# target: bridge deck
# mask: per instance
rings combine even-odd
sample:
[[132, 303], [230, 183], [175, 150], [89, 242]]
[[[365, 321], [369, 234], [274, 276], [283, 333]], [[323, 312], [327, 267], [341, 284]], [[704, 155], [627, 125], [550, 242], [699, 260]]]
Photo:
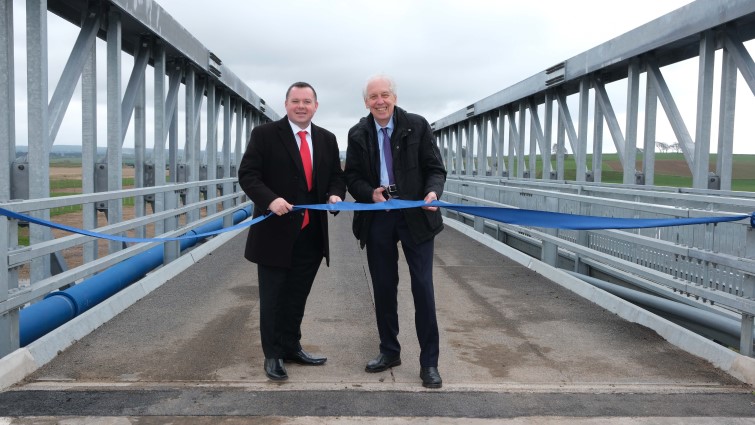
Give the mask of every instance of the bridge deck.
[[16, 387], [0, 394], [0, 416], [193, 416], [184, 423], [204, 423], [201, 418], [215, 416], [331, 417], [350, 424], [354, 417], [418, 418], [427, 417], [513, 418], [522, 416], [586, 418], [643, 416], [661, 420], [727, 417], [735, 423], [753, 416], [751, 389], [700, 359], [678, 349], [647, 328], [623, 320], [448, 227], [436, 240], [435, 281], [441, 340], [440, 370], [445, 383], [441, 390], [426, 390], [420, 386], [418, 356], [407, 268], [401, 267], [400, 294], [402, 365], [380, 374], [367, 374], [362, 368], [377, 353], [378, 342], [366, 257], [351, 234], [348, 213], [331, 220], [332, 266], [322, 267], [309, 300], [303, 329], [305, 350], [329, 356], [326, 366], [316, 367], [288, 365], [289, 381], [275, 384], [267, 380], [262, 369], [263, 358], [259, 342], [256, 268], [241, 257], [246, 234], [241, 234], [71, 347]]

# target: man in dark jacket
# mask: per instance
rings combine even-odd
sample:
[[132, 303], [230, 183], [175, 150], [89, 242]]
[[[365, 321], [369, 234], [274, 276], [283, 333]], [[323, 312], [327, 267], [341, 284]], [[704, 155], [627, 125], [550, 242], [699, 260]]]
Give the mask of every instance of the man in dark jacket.
[[[366, 244], [368, 261], [375, 299], [376, 317], [380, 340], [379, 355], [366, 364], [366, 372], [379, 372], [401, 364], [400, 347], [397, 337], [399, 330], [397, 307], [398, 265], [398, 242], [400, 241], [410, 271], [412, 292], [415, 306], [416, 330], [420, 348], [420, 376], [424, 387], [441, 388], [442, 381], [438, 371], [439, 335], [436, 316], [432, 273], [434, 238], [443, 228], [442, 217], [436, 206], [413, 209], [361, 212], [354, 212], [353, 231], [363, 248]], [[377, 76], [369, 79], [363, 94], [365, 103], [370, 114], [349, 130], [345, 173], [348, 190], [358, 203], [380, 203], [392, 197], [408, 200], [423, 200], [428, 203], [441, 197], [446, 177], [446, 172], [429, 124], [422, 116], [409, 113], [396, 106], [397, 96], [394, 82], [386, 76]]]
[[254, 128], [239, 168], [239, 184], [254, 203], [254, 217], [269, 213], [275, 214], [249, 229], [244, 258], [257, 264], [260, 302], [260, 328], [262, 348], [265, 356], [264, 369], [270, 379], [283, 380], [288, 378], [283, 362], [290, 361], [307, 365], [322, 365], [327, 359], [306, 353], [301, 346], [301, 324], [308, 295], [323, 257], [329, 262], [327, 214], [320, 210], [289, 214], [294, 205], [340, 202], [346, 194], [336, 138], [332, 133], [310, 122], [318, 106], [316, 93], [310, 84], [299, 82], [292, 85], [286, 93], [285, 105], [287, 116], [280, 120]]

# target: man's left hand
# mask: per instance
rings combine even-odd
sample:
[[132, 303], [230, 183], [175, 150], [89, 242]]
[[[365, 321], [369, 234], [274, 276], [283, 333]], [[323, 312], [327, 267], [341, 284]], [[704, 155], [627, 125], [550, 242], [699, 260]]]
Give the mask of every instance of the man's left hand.
[[[435, 192], [431, 191], [425, 196], [424, 201], [425, 203], [429, 203], [433, 201], [437, 201], [438, 200], [437, 195]], [[434, 211], [438, 210], [438, 207], [428, 206], [423, 206], [422, 208], [429, 211]]]
[[[328, 204], [334, 204], [340, 202], [342, 202], [342, 200], [339, 196], [335, 195], [330, 195], [328, 199]], [[340, 212], [338, 211], [330, 211], [330, 213], [334, 216], [335, 216]]]

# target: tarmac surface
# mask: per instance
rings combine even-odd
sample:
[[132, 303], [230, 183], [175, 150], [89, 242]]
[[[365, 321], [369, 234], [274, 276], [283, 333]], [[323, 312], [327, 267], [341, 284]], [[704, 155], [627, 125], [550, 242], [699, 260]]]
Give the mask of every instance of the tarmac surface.
[[651, 329], [624, 320], [448, 226], [436, 239], [434, 276], [441, 345], [440, 369], [444, 388], [432, 391], [421, 386], [408, 270], [401, 259], [399, 297], [403, 365], [375, 375], [364, 372], [365, 363], [378, 354], [378, 339], [366, 256], [351, 233], [351, 214], [343, 213], [331, 219], [331, 267], [321, 267], [308, 302], [304, 320], [302, 344], [307, 351], [329, 357], [325, 366], [287, 365], [289, 380], [279, 384], [266, 379], [259, 339], [259, 310], [256, 266], [242, 259], [245, 231], [84, 338], [18, 384], [0, 394], [0, 424], [268, 424], [446, 424], [457, 423], [482, 424], [566, 423], [589, 424], [750, 424], [755, 423], [755, 398], [753, 388], [666, 341]]

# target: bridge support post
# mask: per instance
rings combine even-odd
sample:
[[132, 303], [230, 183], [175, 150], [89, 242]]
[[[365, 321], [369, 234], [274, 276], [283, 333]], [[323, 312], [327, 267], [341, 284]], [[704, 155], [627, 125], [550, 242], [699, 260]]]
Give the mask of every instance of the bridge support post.
[[[542, 243], [541, 260], [542, 261], [551, 266], [556, 267], [558, 259], [558, 246], [553, 242], [544, 239]], [[555, 197], [548, 197], [546, 200], [546, 206], [548, 211], [554, 212], [558, 212], [559, 199]], [[546, 234], [558, 237], [558, 229], [553, 228], [544, 229]]]
[[[19, 309], [14, 309], [0, 316], [0, 358], [19, 348], [20, 344], [19, 335]], [[11, 221], [6, 216], [0, 216], [0, 235], [5, 235], [0, 238], [0, 257], [7, 260], [11, 241], [17, 241], [17, 227], [15, 222]], [[0, 268], [0, 301], [6, 301], [10, 296], [11, 291], [18, 287], [17, 273], [8, 269], [6, 260], [6, 264]]]
[[754, 318], [755, 316], [743, 313], [741, 321], [740, 349], [740, 354], [745, 355], [751, 357], [753, 356], [753, 330]]
[[[164, 242], [163, 249], [163, 264], [167, 264], [178, 258], [180, 255], [180, 243], [177, 241]], [[177, 208], [179, 195], [176, 191], [167, 191], [165, 194], [165, 201], [166, 209], [170, 209]], [[164, 221], [165, 231], [167, 232], [175, 230], [178, 226], [178, 218], [175, 216], [169, 218]]]
[[[581, 256], [576, 253], [574, 263], [574, 270], [575, 272], [589, 276], [589, 266], [581, 261]], [[580, 246], [589, 247], [589, 235], [588, 231], [584, 230], [577, 230], [576, 241]], [[587, 215], [591, 215], [591, 209], [589, 204], [582, 202], [580, 208], [580, 214]]]

